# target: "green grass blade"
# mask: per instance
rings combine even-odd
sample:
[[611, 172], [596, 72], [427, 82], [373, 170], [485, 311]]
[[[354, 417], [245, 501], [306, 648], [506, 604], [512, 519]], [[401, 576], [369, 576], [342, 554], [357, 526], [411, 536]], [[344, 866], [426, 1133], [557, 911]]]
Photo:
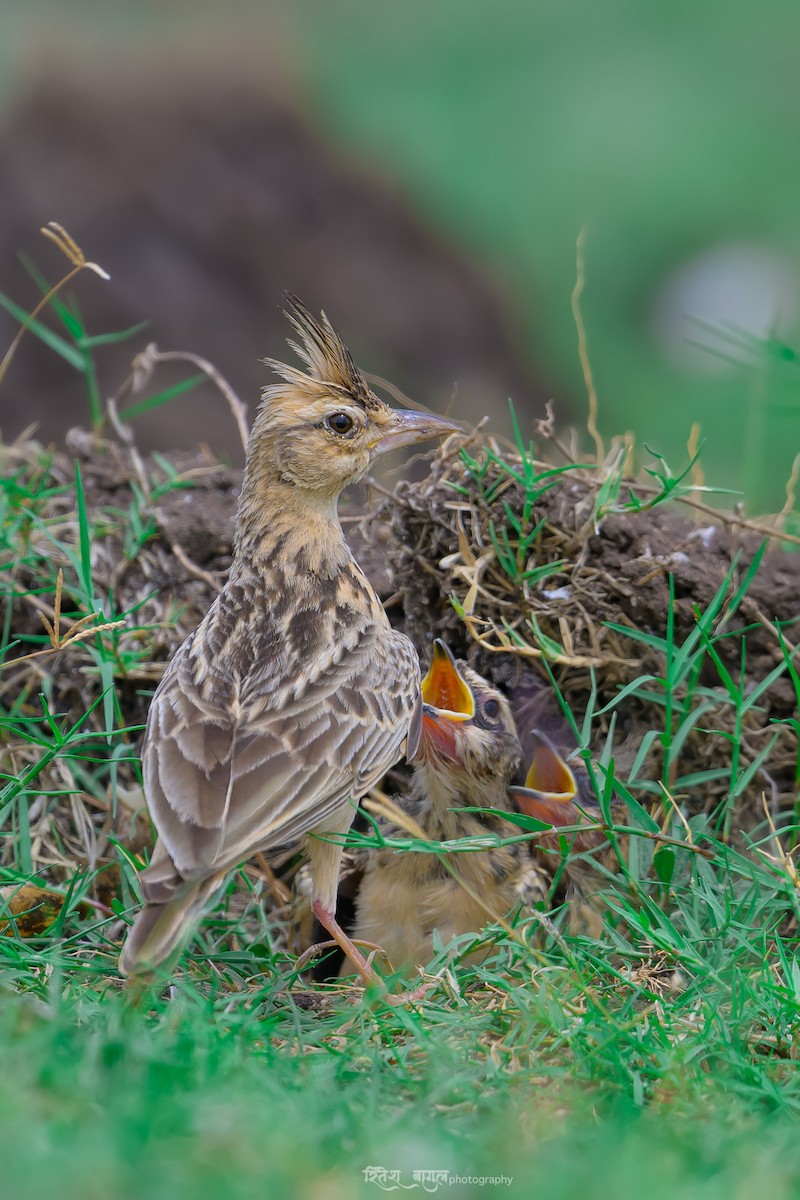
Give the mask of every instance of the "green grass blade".
[[190, 377], [180, 382], [150, 398], [129, 406], [122, 410], [119, 415], [126, 420], [130, 420], [150, 412], [159, 407], [169, 402], [178, 396], [191, 390], [207, 380], [207, 376], [202, 373]]
[[33, 333], [46, 345], [53, 350], [82, 375], [85, 371], [85, 357], [81, 352], [62, 337], [45, 326], [37, 319], [29, 320], [29, 314], [0, 292], [0, 303], [12, 316]]
[[81, 344], [84, 348], [91, 349], [108, 345], [114, 345], [131, 339], [151, 326], [149, 321], [143, 321], [123, 330], [89, 336], [85, 335], [81, 338]]
[[[76, 344], [80, 341], [85, 332], [79, 316], [71, 310], [62, 297], [56, 292], [49, 298], [48, 305], [54, 312]], [[31, 259], [24, 252], [20, 257], [21, 262], [41, 292], [44, 297], [52, 290], [52, 285], [38, 269]]]
[[79, 526], [79, 553], [80, 575], [88, 613], [100, 611], [100, 607], [94, 598], [91, 561], [91, 539], [80, 466], [76, 460], [75, 467], [76, 489], [76, 502]]

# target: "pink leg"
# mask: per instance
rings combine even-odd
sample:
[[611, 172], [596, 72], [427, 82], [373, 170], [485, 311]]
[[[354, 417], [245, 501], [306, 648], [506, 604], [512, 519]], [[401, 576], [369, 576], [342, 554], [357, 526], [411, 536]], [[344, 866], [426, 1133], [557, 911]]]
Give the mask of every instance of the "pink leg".
[[383, 993], [381, 998], [388, 1004], [397, 1005], [407, 1003], [416, 1003], [423, 999], [431, 985], [423, 985], [412, 991], [394, 995], [387, 993], [383, 981], [352, 940], [339, 925], [333, 911], [325, 908], [320, 900], [315, 900], [312, 906], [314, 914], [318, 920], [352, 963], [366, 985], [379, 987]]

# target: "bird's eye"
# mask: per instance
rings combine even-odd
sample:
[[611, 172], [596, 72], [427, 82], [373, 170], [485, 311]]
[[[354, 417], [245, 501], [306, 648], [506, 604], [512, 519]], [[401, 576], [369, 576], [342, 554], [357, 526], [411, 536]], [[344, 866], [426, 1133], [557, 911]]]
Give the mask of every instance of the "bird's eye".
[[325, 423], [330, 430], [339, 435], [345, 435], [351, 432], [354, 428], [354, 419], [344, 412], [337, 412], [330, 415], [326, 418]]
[[490, 698], [484, 702], [482, 709], [484, 716], [491, 720], [494, 720], [498, 718], [500, 713], [500, 703], [495, 699]]

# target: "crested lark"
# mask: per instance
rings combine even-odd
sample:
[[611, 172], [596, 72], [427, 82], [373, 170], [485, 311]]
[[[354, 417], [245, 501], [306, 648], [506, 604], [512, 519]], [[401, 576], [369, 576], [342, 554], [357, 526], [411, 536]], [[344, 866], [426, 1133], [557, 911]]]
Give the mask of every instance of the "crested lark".
[[[270, 362], [282, 381], [267, 388], [252, 429], [235, 527], [233, 564], [226, 585], [201, 623], [176, 652], [152, 700], [142, 752], [146, 799], [160, 838], [141, 880], [145, 904], [129, 934], [119, 962], [123, 974], [151, 972], [172, 955], [232, 868], [251, 855], [313, 834], [344, 834], [351, 823], [357, 801], [401, 755], [407, 738], [410, 754], [415, 748], [421, 714], [419, 658], [408, 638], [391, 628], [379, 600], [347, 547], [336, 512], [342, 488], [362, 477], [382, 452], [460, 430], [454, 422], [430, 414], [392, 409], [371, 391], [324, 313], [319, 322], [294, 298], [288, 315], [303, 345], [293, 345], [306, 370]], [[305, 842], [313, 876], [313, 912], [367, 981], [376, 975], [336, 922], [335, 903], [342, 846], [311, 836]]]

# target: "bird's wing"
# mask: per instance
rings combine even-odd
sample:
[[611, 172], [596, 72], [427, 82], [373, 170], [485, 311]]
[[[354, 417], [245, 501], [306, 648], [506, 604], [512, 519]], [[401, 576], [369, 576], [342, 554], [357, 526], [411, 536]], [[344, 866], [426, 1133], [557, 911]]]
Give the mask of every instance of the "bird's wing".
[[409, 763], [414, 760], [418, 752], [421, 740], [422, 730], [422, 721], [423, 711], [421, 694], [418, 694], [416, 702], [412, 714], [407, 735], [405, 754], [406, 759]]
[[201, 688], [191, 656], [191, 638], [178, 652], [152, 701], [142, 759], [146, 796], [155, 825], [178, 870], [186, 878], [231, 866], [257, 849], [292, 842], [311, 829], [324, 830], [326, 821], [350, 798], [358, 799], [399, 758], [416, 702], [418, 666], [411, 644], [399, 636], [381, 637], [367, 629], [354, 647], [332, 654], [302, 686], [256, 671], [234, 679], [219, 664], [204, 662]]

